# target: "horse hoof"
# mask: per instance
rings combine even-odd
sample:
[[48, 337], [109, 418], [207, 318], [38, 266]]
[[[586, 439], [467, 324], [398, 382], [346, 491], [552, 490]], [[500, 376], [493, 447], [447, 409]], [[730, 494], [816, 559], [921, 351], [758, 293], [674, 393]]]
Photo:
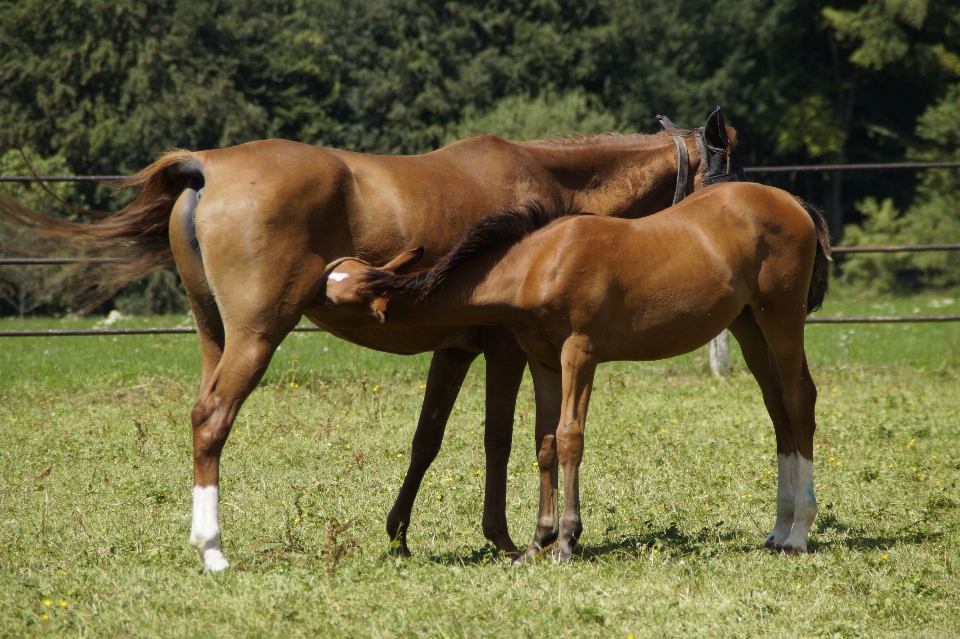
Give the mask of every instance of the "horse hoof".
[[783, 554], [790, 556], [797, 556], [801, 555], [806, 554], [806, 549], [800, 548], [790, 545], [785, 545], [780, 549]]
[[775, 536], [772, 532], [766, 539], [763, 545], [765, 549], [773, 550], [779, 552], [783, 548], [775, 541]]
[[223, 571], [230, 567], [230, 564], [220, 549], [207, 549], [201, 553], [205, 569], [212, 573]]
[[391, 542], [388, 551], [389, 555], [396, 558], [407, 558], [412, 556], [412, 554], [405, 543]]

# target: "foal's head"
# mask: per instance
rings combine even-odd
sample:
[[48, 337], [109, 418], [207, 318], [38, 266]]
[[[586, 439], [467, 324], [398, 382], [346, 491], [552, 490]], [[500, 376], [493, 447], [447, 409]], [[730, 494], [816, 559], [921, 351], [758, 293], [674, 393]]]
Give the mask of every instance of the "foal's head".
[[326, 304], [365, 315], [372, 314], [381, 323], [386, 322], [386, 313], [387, 299], [370, 291], [366, 285], [370, 276], [376, 273], [395, 275], [397, 271], [413, 265], [421, 259], [424, 251], [423, 246], [416, 249], [405, 251], [382, 267], [375, 267], [357, 258], [341, 258], [328, 265], [326, 271]]

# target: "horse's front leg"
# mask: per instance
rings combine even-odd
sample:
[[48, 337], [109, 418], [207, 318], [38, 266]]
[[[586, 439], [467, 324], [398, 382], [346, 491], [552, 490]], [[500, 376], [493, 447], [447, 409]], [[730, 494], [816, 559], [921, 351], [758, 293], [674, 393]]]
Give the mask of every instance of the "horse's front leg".
[[561, 354], [562, 378], [562, 394], [559, 424], [556, 431], [556, 450], [564, 478], [564, 502], [559, 534], [559, 559], [569, 561], [582, 531], [579, 495], [579, 469], [583, 454], [585, 421], [597, 363], [594, 357], [594, 345], [588, 337], [575, 334], [565, 341]]
[[481, 338], [486, 362], [486, 411], [484, 443], [486, 458], [486, 477], [484, 506], [482, 522], [483, 535], [502, 553], [516, 558], [520, 553], [509, 535], [506, 514], [506, 497], [508, 462], [511, 451], [515, 408], [520, 385], [527, 359], [511, 330], [501, 327], [488, 327], [483, 329]]
[[429, 371], [422, 409], [413, 441], [409, 468], [395, 503], [387, 517], [386, 530], [393, 545], [391, 550], [394, 555], [410, 556], [406, 536], [411, 517], [411, 511], [425, 473], [436, 457], [441, 447], [447, 421], [466, 375], [477, 354], [458, 349], [445, 349], [434, 352]]
[[561, 399], [561, 372], [547, 367], [531, 357], [529, 363], [535, 391], [536, 412], [535, 440], [537, 465], [539, 469], [539, 505], [536, 528], [531, 544], [519, 561], [532, 559], [545, 547], [555, 542], [559, 534], [559, 523], [557, 505], [558, 483], [558, 468], [556, 450], [556, 430], [559, 422]]

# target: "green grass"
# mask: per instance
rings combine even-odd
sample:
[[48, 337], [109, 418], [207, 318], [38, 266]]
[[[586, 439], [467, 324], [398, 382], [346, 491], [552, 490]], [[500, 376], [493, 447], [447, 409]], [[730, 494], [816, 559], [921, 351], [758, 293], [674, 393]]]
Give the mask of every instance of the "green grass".
[[[772, 427], [734, 345], [734, 372], [727, 381], [709, 376], [703, 351], [665, 362], [602, 365], [591, 405], [582, 483], [585, 551], [568, 566], [546, 559], [517, 568], [493, 556], [481, 535], [483, 366], [474, 365], [449, 423], [445, 444], [415, 507], [410, 539], [414, 559], [389, 559], [383, 522], [403, 478], [429, 357], [395, 357], [357, 348], [325, 334], [294, 334], [284, 343], [264, 380], [240, 414], [223, 458], [222, 505], [225, 550], [235, 567], [224, 574], [206, 575], [188, 545], [191, 484], [189, 412], [198, 382], [199, 352], [192, 335], [0, 339], [0, 636], [424, 637], [957, 636], [960, 623], [958, 584], [960, 444], [958, 325], [809, 326], [808, 353], [819, 389], [816, 476], [821, 511], [811, 537], [812, 554], [791, 559], [759, 549], [773, 521], [776, 470]], [[537, 495], [532, 441], [533, 399], [528, 378], [520, 392], [507, 512], [515, 540], [526, 544], [533, 532]], [[879, 302], [828, 301], [822, 314], [932, 313], [952, 312], [941, 295]], [[324, 559], [328, 525], [357, 517], [337, 541], [356, 543], [328, 576]], [[0, 328], [64, 327], [63, 320], [3, 320]], [[183, 318], [132, 319], [122, 326], [178, 324]]]

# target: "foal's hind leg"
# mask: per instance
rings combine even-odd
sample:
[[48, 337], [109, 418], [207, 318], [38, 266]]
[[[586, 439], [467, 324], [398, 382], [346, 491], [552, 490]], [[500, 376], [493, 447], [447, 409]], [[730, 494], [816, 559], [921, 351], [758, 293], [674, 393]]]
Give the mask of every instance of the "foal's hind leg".
[[755, 318], [765, 337], [780, 377], [782, 389], [782, 404], [789, 421], [793, 453], [787, 456], [789, 471], [781, 470], [781, 476], [788, 473], [793, 489], [793, 525], [790, 533], [781, 545], [785, 552], [802, 552], [806, 550], [808, 536], [818, 509], [814, 492], [813, 475], [813, 440], [815, 429], [815, 408], [817, 393], [808, 368], [804, 351], [804, 315], [793, 311], [783, 311], [782, 308], [803, 307], [798, 304], [782, 304], [778, 307], [771, 304], [775, 310], [754, 310]]
[[559, 422], [562, 394], [561, 372], [547, 367], [531, 358], [529, 363], [535, 391], [536, 411], [535, 441], [537, 460], [540, 476], [539, 504], [537, 526], [531, 543], [520, 560], [528, 560], [533, 558], [544, 548], [555, 542], [559, 535], [558, 492], [558, 462], [556, 444], [556, 430]]
[[776, 364], [763, 333], [754, 318], [750, 307], [745, 307], [729, 329], [739, 343], [745, 362], [761, 388], [763, 400], [775, 430], [778, 467], [778, 482], [776, 506], [776, 522], [764, 545], [768, 548], [780, 549], [790, 533], [794, 519], [795, 490], [792, 477], [796, 457], [794, 441], [789, 418], [783, 403], [783, 390]]

